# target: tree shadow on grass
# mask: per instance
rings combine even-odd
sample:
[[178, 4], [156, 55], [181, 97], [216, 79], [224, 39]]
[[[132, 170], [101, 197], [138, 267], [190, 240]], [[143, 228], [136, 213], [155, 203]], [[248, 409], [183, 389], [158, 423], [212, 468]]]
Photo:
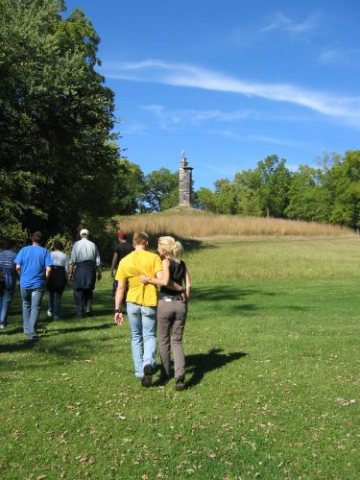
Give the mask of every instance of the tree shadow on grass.
[[192, 292], [192, 297], [194, 300], [207, 301], [218, 301], [237, 300], [241, 300], [247, 297], [254, 295], [269, 296], [273, 296], [278, 295], [274, 292], [270, 292], [256, 289], [244, 289], [235, 284], [232, 285], [226, 284], [224, 285], [219, 285], [210, 287], [194, 288]]
[[103, 324], [84, 326], [78, 326], [67, 328], [68, 327], [62, 328], [55, 328], [47, 331], [43, 336], [45, 337], [52, 336], [56, 336], [71, 333], [100, 330], [109, 328], [113, 328], [113, 324], [107, 323], [101, 323]]
[[170, 231], [159, 232], [159, 233], [155, 235], [151, 234], [149, 236], [149, 249], [152, 251], [156, 251], [157, 249], [158, 238], [162, 236], [173, 236], [176, 240], [180, 241], [183, 246], [185, 251], [188, 252], [194, 251], [202, 249], [211, 249], [218, 248], [217, 246], [207, 243], [203, 241], [191, 238], [182, 237]]
[[26, 361], [9, 360], [0, 358], [1, 366], [1, 371], [23, 371], [37, 369], [53, 368], [56, 365], [70, 365], [75, 361], [90, 361], [96, 351], [99, 351], [102, 347], [98, 344], [109, 342], [109, 337], [103, 336], [96, 339], [97, 340], [77, 337], [73, 339], [59, 340], [54, 343], [46, 341], [46, 338], [40, 337], [38, 342], [32, 345], [24, 341], [22, 341], [1, 346], [1, 352], [5, 353], [18, 352], [24, 352], [28, 351], [29, 355], [26, 357]]
[[263, 293], [255, 289], [243, 289], [236, 285], [217, 285], [219, 286], [207, 287], [203, 287], [199, 289], [195, 288], [192, 292], [191, 299], [191, 303], [197, 303], [201, 304], [201, 309], [203, 313], [210, 311], [214, 314], [219, 315], [224, 311], [237, 313], [242, 312], [250, 315], [259, 309], [258, 303], [250, 301], [252, 296]]
[[200, 383], [206, 373], [223, 367], [227, 364], [246, 356], [248, 354], [244, 352], [233, 352], [228, 354], [224, 353], [222, 349], [213, 349], [206, 353], [202, 353], [186, 356], [186, 372], [192, 376], [186, 383], [186, 388], [192, 387]]
[[17, 342], [9, 344], [5, 344], [0, 346], [0, 353], [5, 353], [23, 351], [30, 350], [34, 348], [35, 344], [32, 344], [24, 339], [24, 340]]

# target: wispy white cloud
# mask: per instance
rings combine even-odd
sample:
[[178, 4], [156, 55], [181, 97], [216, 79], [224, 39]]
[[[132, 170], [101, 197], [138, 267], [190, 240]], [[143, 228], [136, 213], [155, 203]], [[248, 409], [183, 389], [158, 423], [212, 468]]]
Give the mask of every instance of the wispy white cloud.
[[258, 120], [259, 116], [258, 112], [247, 110], [223, 111], [219, 110], [197, 110], [193, 109], [173, 110], [169, 110], [161, 105], [148, 105], [141, 107], [152, 114], [159, 120], [161, 128], [168, 129], [173, 126], [182, 124], [191, 125], [198, 125], [205, 122], [232, 122], [252, 118]]
[[278, 30], [288, 32], [294, 34], [299, 34], [308, 33], [317, 29], [319, 25], [319, 19], [317, 14], [313, 13], [308, 16], [308, 17], [301, 21], [296, 21], [292, 19], [283, 13], [280, 12], [275, 14], [271, 21], [264, 27], [262, 29], [263, 32], [270, 32]]
[[216, 175], [220, 175], [220, 178], [230, 178], [234, 176], [239, 170], [239, 166], [233, 164], [233, 159], [226, 160], [226, 158], [222, 158], [221, 164], [215, 159], [211, 159], [215, 163], [210, 163], [208, 160], [206, 163], [202, 162], [196, 162], [196, 169], [202, 169], [204, 176], [207, 176], [209, 178], [213, 178], [212, 172], [216, 174]]
[[273, 110], [270, 112], [266, 112], [246, 109], [244, 110], [224, 111], [216, 109], [214, 110], [201, 110], [189, 109], [173, 110], [161, 105], [143, 105], [142, 109], [152, 114], [159, 122], [161, 127], [165, 129], [169, 129], [174, 126], [181, 126], [182, 124], [191, 125], [199, 125], [202, 123], [230, 123], [245, 121], [265, 122], [269, 121], [274, 122], [293, 122], [300, 123], [309, 122], [309, 115], [289, 113], [280, 113]]
[[308, 145], [303, 142], [294, 141], [286, 139], [286, 140], [266, 135], [256, 134], [252, 134], [250, 135], [246, 134], [242, 134], [232, 130], [213, 130], [211, 133], [227, 137], [236, 140], [250, 142], [271, 144], [299, 149], [307, 149]]
[[360, 128], [360, 97], [343, 97], [336, 94], [324, 93], [305, 89], [289, 84], [269, 84], [246, 81], [218, 72], [205, 69], [194, 65], [178, 63], [178, 64], [149, 59], [141, 62], [126, 63], [118, 62], [104, 64], [104, 74], [110, 78], [117, 79], [159, 83], [179, 87], [197, 88], [206, 90], [236, 93], [250, 97], [258, 97], [277, 102], [285, 102], [307, 108], [320, 114], [341, 120], [355, 127]]
[[360, 49], [346, 49], [338, 47], [332, 47], [334, 48], [329, 48], [322, 51], [319, 57], [319, 62], [324, 65], [340, 65], [352, 67], [359, 67], [360, 59]]
[[132, 122], [132, 121], [128, 122], [126, 118], [119, 122], [118, 122], [120, 126], [116, 129], [121, 132], [122, 135], [126, 134], [127, 135], [143, 135], [147, 133], [149, 129], [148, 125], [145, 124]]

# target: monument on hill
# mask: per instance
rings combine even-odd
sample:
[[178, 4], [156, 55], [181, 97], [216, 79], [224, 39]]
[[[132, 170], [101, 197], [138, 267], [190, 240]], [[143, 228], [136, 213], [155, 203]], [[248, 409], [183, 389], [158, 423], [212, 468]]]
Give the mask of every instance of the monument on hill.
[[193, 168], [189, 166], [184, 150], [181, 153], [179, 171], [179, 207], [191, 207], [191, 200], [192, 178], [192, 172]]

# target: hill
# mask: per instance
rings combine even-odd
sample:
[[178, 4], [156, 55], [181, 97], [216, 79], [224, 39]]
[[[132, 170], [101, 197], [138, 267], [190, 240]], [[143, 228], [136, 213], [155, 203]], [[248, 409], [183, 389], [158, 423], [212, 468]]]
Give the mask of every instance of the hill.
[[258, 217], [246, 217], [235, 215], [218, 215], [191, 208], [176, 207], [163, 212], [116, 217], [114, 223], [117, 228], [121, 228], [129, 234], [135, 231], [145, 231], [152, 236], [157, 236], [165, 234], [183, 238], [235, 237], [252, 236], [355, 236], [354, 232], [349, 228], [338, 225], [323, 224], [321, 223]]

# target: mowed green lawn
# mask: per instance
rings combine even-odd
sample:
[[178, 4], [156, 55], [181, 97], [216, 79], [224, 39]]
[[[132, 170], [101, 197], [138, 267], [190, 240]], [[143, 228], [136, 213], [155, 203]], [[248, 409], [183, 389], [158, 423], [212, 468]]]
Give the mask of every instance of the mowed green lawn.
[[188, 389], [176, 393], [172, 383], [145, 389], [133, 378], [128, 323], [121, 328], [112, 325], [111, 278], [104, 276], [95, 293], [96, 319], [74, 319], [71, 291], [65, 293], [64, 320], [48, 324], [43, 310], [40, 342], [32, 350], [23, 347], [18, 302], [13, 307], [7, 332], [0, 335], [1, 420], [0, 425], [0, 479], [15, 479], [183, 479], [358, 479], [360, 474], [359, 450], [360, 436], [360, 359], [359, 355], [360, 305], [360, 238], [337, 239], [253, 239], [229, 242], [205, 242], [185, 255], [193, 282], [193, 297], [190, 304], [185, 339]]

